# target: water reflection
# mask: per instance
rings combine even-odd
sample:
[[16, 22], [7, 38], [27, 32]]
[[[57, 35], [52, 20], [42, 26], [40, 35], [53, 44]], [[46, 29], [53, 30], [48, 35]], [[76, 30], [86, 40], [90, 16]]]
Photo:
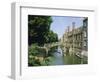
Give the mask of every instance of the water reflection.
[[63, 51], [59, 45], [52, 54], [53, 54], [53, 60], [51, 64], [52, 65], [66, 65], [70, 64], [68, 65], [75, 64], [86, 64], [88, 62], [84, 61], [82, 60], [84, 59], [77, 57], [79, 56], [73, 55], [69, 55], [67, 52], [65, 57], [63, 54]]
[[60, 47], [58, 47], [56, 51], [56, 52], [53, 53], [54, 59], [52, 63], [52, 65], [63, 65], [64, 64], [62, 51]]

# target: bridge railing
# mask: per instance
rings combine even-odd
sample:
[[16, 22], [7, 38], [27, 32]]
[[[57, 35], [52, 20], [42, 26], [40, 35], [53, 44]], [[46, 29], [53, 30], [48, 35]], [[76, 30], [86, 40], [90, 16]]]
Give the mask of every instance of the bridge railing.
[[60, 45], [60, 42], [54, 42], [52, 43], [48, 43], [44, 44], [44, 47], [50, 48], [56, 46]]

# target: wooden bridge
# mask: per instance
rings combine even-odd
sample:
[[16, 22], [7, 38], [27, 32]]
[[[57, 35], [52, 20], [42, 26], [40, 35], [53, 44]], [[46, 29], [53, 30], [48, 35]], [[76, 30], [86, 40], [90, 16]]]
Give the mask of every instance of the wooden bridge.
[[39, 47], [46, 50], [46, 55], [48, 55], [48, 51], [53, 47], [60, 46], [62, 44], [59, 42], [55, 42], [51, 43], [47, 43], [43, 45], [45, 46], [41, 47]]

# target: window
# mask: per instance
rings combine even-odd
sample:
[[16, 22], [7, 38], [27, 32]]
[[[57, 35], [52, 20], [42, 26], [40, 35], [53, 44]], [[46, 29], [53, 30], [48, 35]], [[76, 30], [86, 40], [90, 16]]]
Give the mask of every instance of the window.
[[87, 37], [87, 34], [85, 30], [84, 33], [84, 37]]

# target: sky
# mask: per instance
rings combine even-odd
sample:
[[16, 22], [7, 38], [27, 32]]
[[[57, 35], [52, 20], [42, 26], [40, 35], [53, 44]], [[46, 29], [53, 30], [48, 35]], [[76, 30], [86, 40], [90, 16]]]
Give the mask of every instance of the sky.
[[51, 26], [51, 28], [50, 26], [51, 30], [54, 30], [52, 31], [58, 34], [58, 38], [60, 39], [63, 35], [68, 26], [70, 26], [70, 30], [72, 26], [72, 22], [75, 22], [75, 28], [77, 28], [83, 25], [83, 17], [78, 17], [64, 16], [52, 16], [53, 23], [52, 21]]

